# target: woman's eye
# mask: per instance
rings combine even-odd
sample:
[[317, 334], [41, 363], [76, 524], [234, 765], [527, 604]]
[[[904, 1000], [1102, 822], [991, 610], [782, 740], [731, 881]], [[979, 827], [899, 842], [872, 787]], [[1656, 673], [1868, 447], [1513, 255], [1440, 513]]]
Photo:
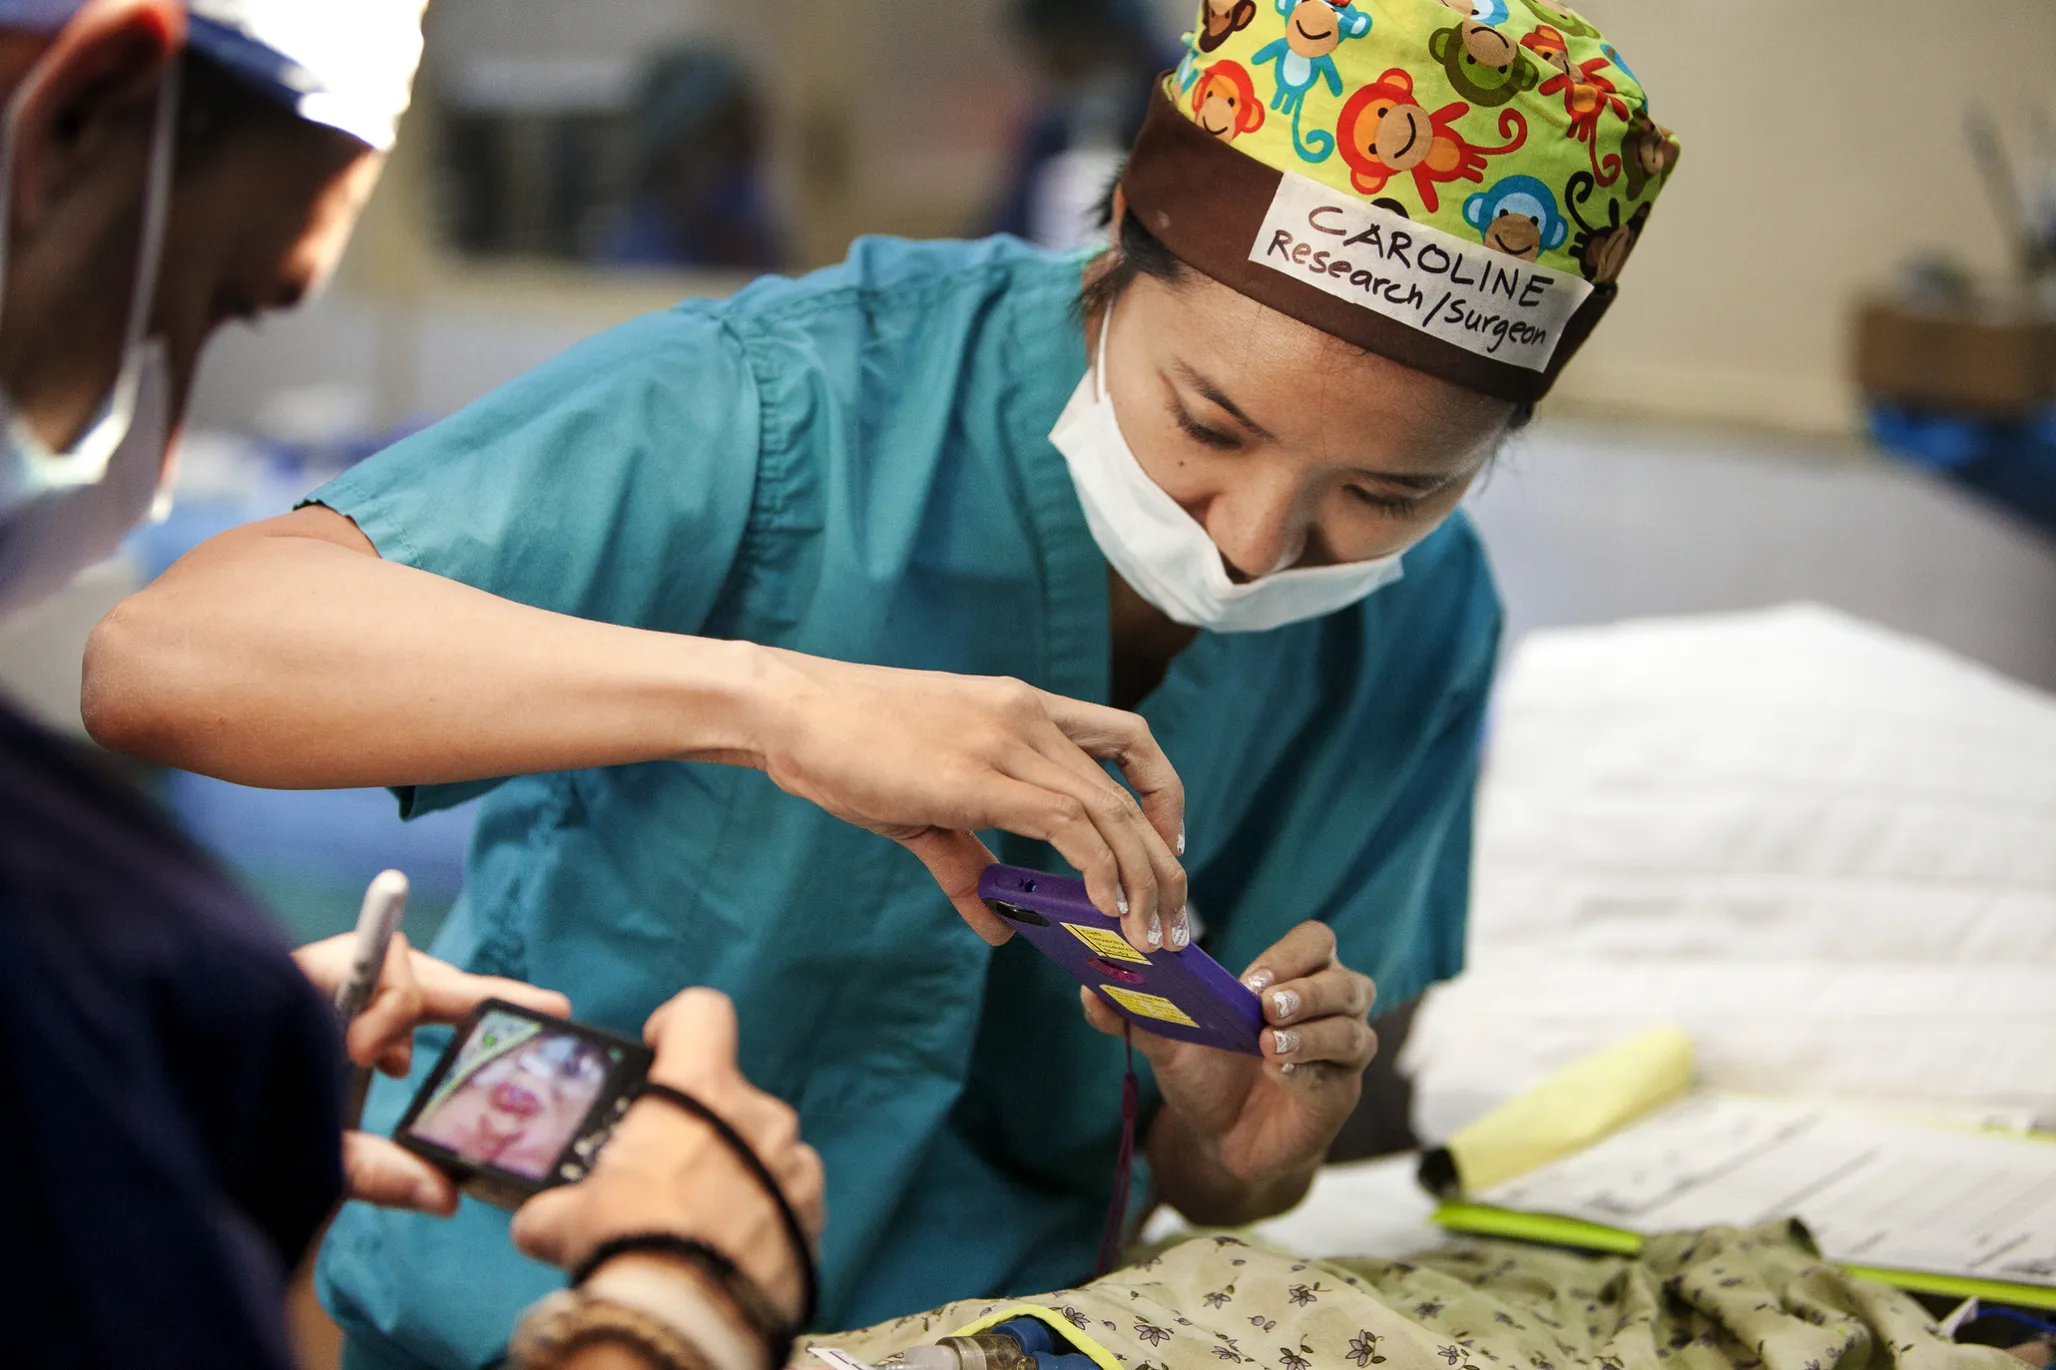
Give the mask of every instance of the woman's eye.
[[1402, 517], [1415, 512], [1425, 497], [1420, 495], [1400, 497], [1379, 494], [1361, 487], [1347, 486], [1348, 493], [1360, 502], [1383, 513]]
[[1240, 439], [1230, 433], [1202, 424], [1181, 408], [1174, 406], [1173, 415], [1178, 426], [1187, 437], [1204, 445], [1223, 450], [1233, 450], [1240, 446]]

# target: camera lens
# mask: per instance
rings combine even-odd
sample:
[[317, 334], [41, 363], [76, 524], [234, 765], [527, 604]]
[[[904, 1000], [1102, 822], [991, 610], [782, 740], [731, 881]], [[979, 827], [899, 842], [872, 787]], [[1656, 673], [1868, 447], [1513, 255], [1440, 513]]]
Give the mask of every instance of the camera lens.
[[1003, 900], [987, 899], [988, 907], [999, 916], [1010, 921], [1035, 926], [1048, 926], [1048, 920], [1038, 913]]

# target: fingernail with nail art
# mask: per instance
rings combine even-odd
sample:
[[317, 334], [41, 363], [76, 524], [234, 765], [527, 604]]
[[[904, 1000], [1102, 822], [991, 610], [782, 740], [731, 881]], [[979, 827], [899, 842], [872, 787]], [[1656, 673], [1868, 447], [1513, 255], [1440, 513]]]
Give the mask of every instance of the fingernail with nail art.
[[1295, 1031], [1286, 1029], [1276, 1029], [1273, 1033], [1273, 1053], [1280, 1056], [1287, 1055], [1297, 1050], [1300, 1042], [1299, 1034]]
[[1170, 932], [1170, 944], [1173, 949], [1182, 949], [1188, 945], [1191, 937], [1188, 922], [1185, 915], [1181, 914], [1174, 918]]
[[1281, 1022], [1290, 1021], [1301, 1009], [1301, 998], [1297, 991], [1279, 990], [1273, 994], [1272, 999], [1277, 1020]]
[[1161, 946], [1163, 939], [1163, 933], [1160, 915], [1152, 913], [1147, 933], [1147, 940], [1152, 948]]
[[1296, 1069], [1296, 1063], [1290, 1062], [1281, 1063], [1280, 1070], [1280, 1074], [1290, 1074]]
[[1254, 993], [1260, 993], [1272, 983], [1274, 976], [1267, 970], [1256, 970], [1245, 976], [1243, 982], [1246, 987]]
[[1117, 908], [1120, 915], [1124, 917], [1129, 913], [1130, 907], [1129, 902], [1125, 895], [1117, 896]]
[[1187, 842], [1186, 837], [1186, 831], [1184, 826], [1181, 822], [1181, 828], [1177, 839], [1176, 848], [1176, 855], [1181, 857], [1185, 854]]

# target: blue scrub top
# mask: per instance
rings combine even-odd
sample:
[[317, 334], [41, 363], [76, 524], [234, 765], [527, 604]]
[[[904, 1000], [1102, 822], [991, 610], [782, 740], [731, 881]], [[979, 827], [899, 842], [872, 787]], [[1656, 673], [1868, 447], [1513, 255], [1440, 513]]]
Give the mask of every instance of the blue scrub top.
[[[359, 466], [314, 497], [355, 521], [384, 556], [557, 612], [662, 631], [739, 638], [851, 661], [1018, 677], [1057, 693], [1104, 701], [1110, 676], [1107, 572], [1048, 433], [1086, 365], [1075, 301], [1082, 263], [1001, 238], [969, 244], [862, 240], [842, 266], [628, 322]], [[759, 772], [710, 764], [652, 763], [402, 792], [405, 810], [420, 813], [485, 793], [465, 892], [435, 949], [461, 965], [566, 990], [579, 1017], [630, 1033], [681, 985], [712, 984], [736, 999], [746, 1075], [796, 1107], [829, 1177], [822, 1326], [854, 1326], [966, 1296], [1057, 1287], [1090, 1275], [1117, 1146], [1123, 1049], [1082, 1022], [1074, 984], [1021, 942], [993, 951], [969, 931], [911, 854], [783, 792]], [[1405, 579], [1337, 615], [1261, 634], [1199, 636], [1142, 709], [1187, 786], [1191, 890], [1213, 954], [1237, 972], [1300, 920], [1327, 920], [1348, 964], [1375, 976], [1388, 1006], [1408, 1000], [1461, 965], [1478, 735], [1498, 637], [1500, 610], [1476, 535], [1459, 515], [1407, 555]], [[347, 1208], [325, 1247], [321, 1286], [361, 1365], [476, 1366], [497, 1356], [521, 1308], [562, 1281], [511, 1250], [504, 1213], [469, 1201], [453, 1221]], [[367, 1125], [389, 1128], [435, 1055], [423, 1050], [415, 1080], [374, 1089]], [[1003, 858], [1049, 864], [1046, 848], [1006, 839]]]

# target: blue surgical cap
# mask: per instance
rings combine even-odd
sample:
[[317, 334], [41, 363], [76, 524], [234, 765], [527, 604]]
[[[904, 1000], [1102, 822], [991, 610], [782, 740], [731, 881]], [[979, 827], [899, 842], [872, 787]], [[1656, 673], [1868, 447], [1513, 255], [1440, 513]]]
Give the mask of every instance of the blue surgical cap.
[[[189, 46], [289, 105], [303, 119], [338, 129], [382, 152], [392, 146], [401, 114], [405, 113], [422, 48], [421, 17], [427, 0], [189, 0]], [[0, 27], [51, 29], [61, 26], [80, 8], [84, 0], [0, 0]]]
[[34, 30], [48, 30], [61, 26], [82, 4], [84, 0], [0, 0], [0, 26]]

